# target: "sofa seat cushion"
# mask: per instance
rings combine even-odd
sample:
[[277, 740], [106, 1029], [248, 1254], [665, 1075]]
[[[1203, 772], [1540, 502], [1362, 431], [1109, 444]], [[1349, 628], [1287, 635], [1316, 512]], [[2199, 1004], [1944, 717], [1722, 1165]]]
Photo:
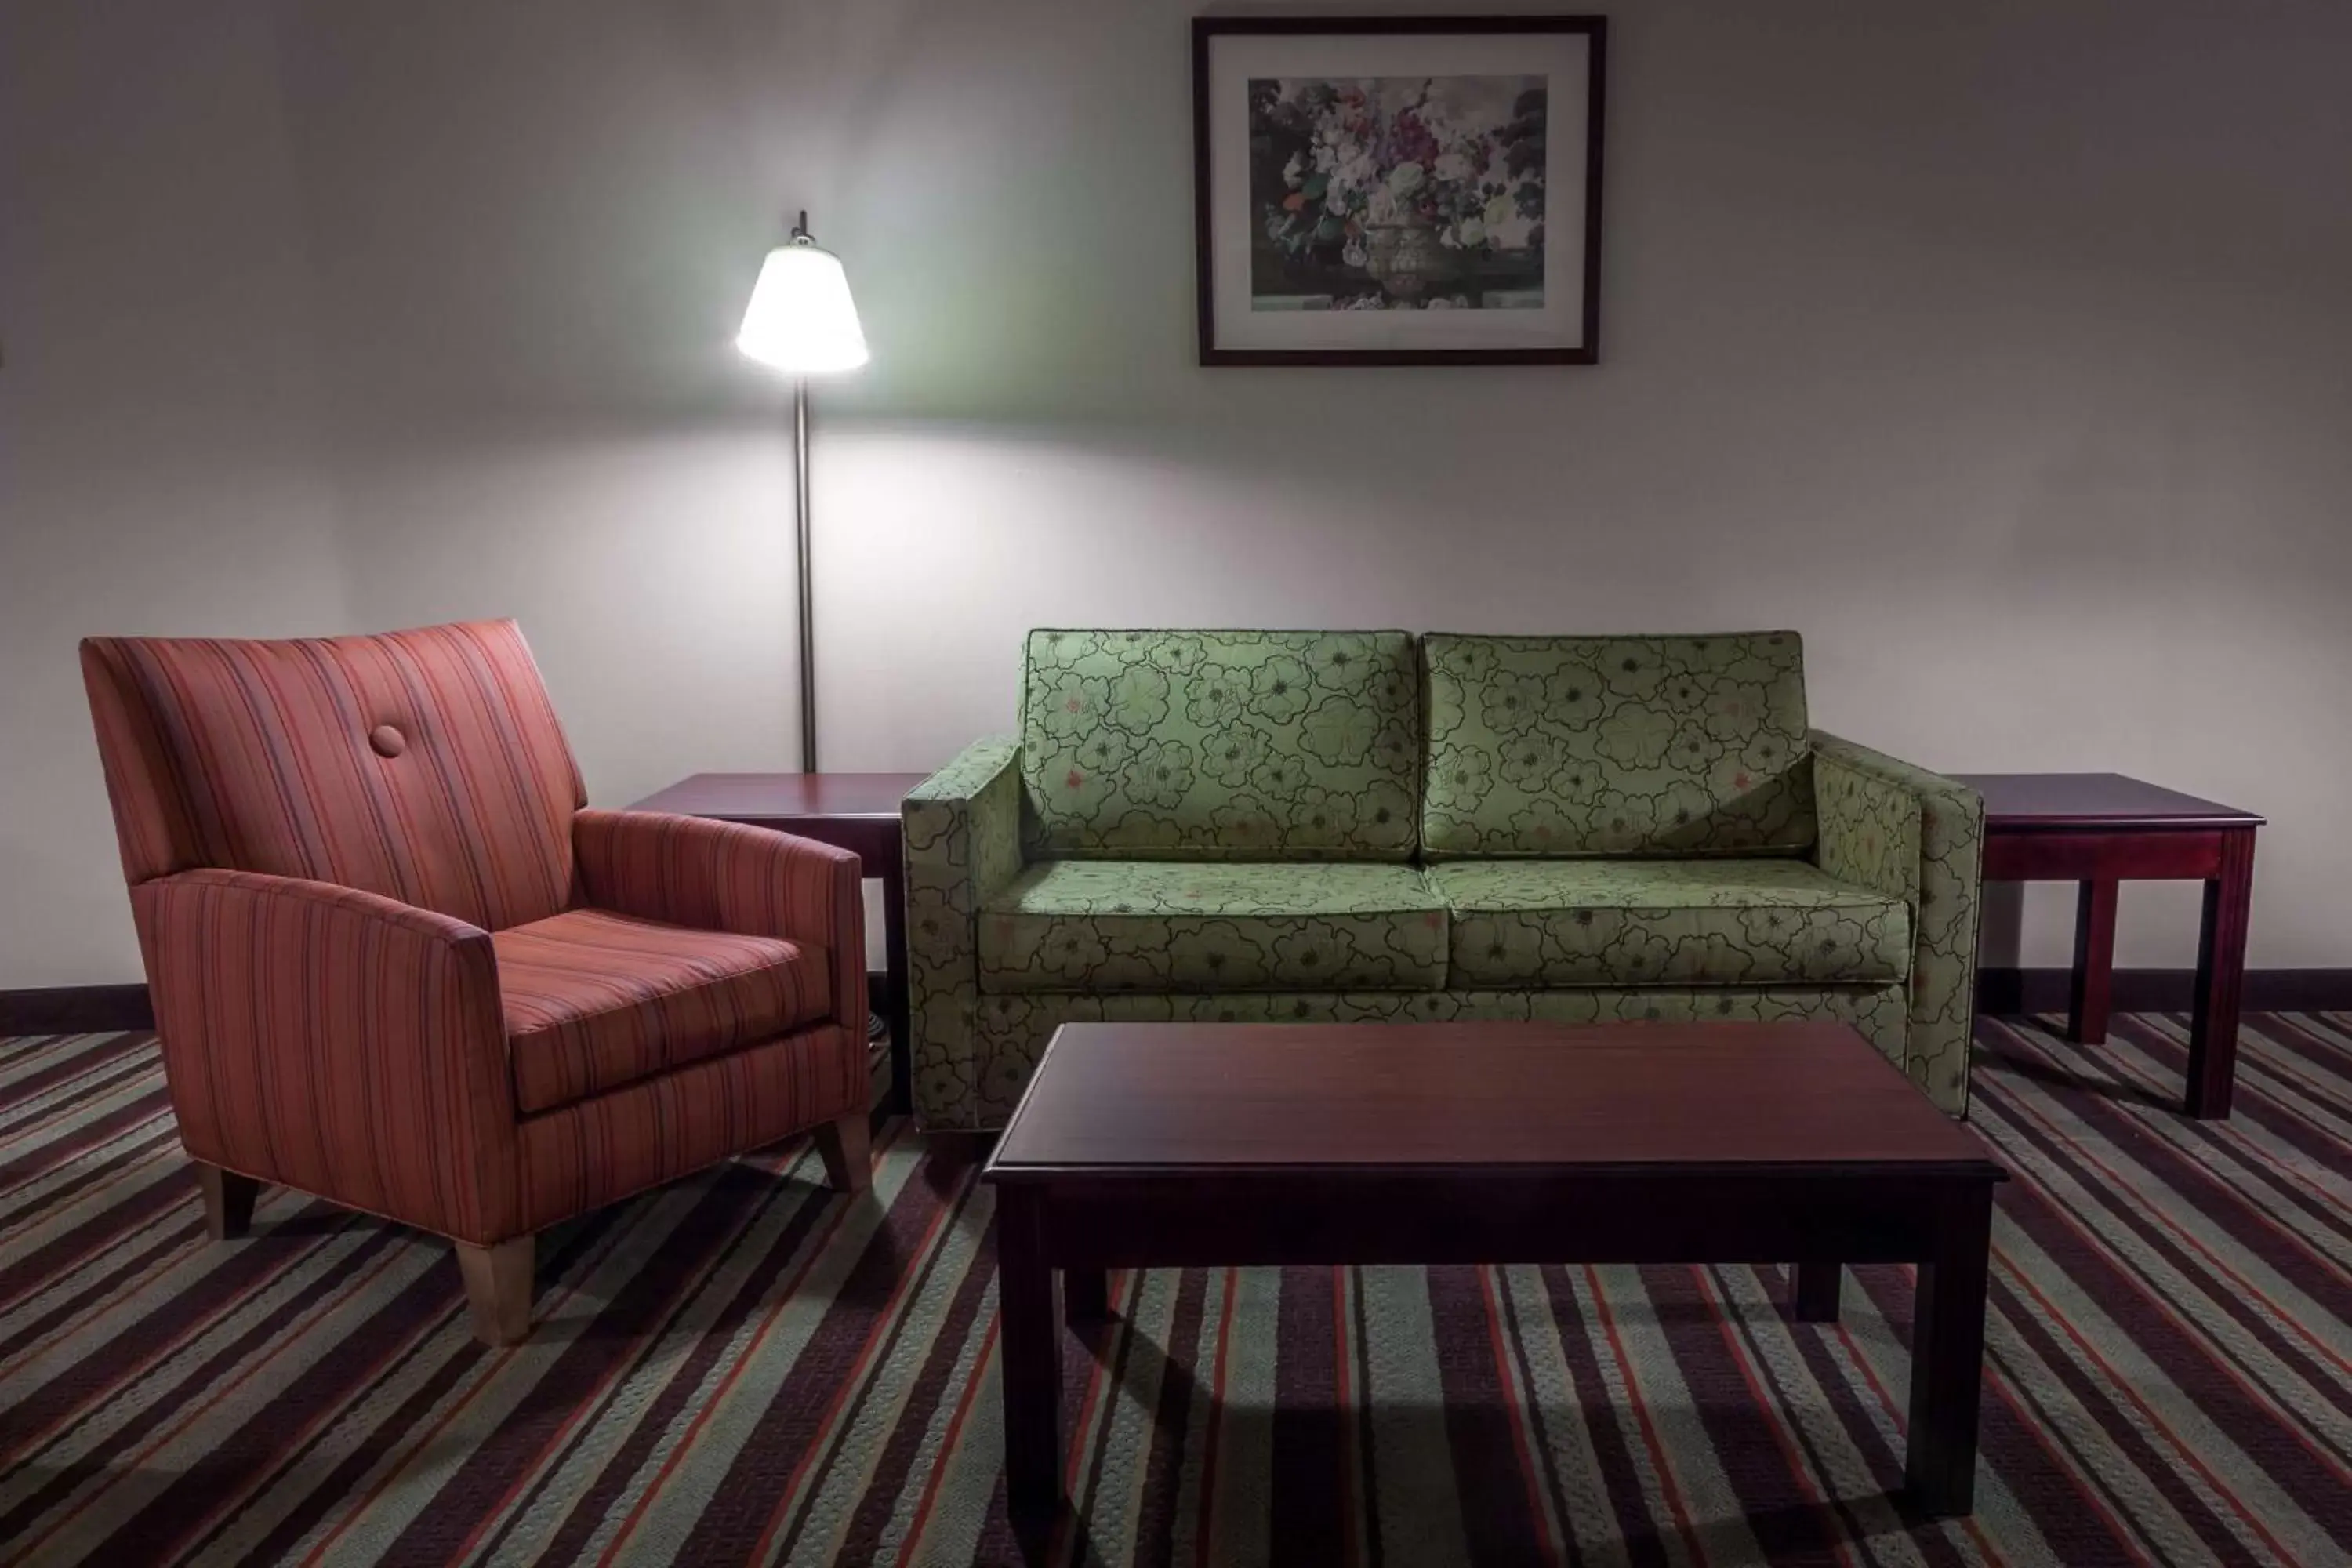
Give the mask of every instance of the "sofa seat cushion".
[[1573, 859], [1449, 861], [1426, 872], [1452, 914], [1450, 984], [1456, 989], [1534, 986], [1761, 985], [1790, 984], [1881, 984], [1902, 982], [1908, 974], [1912, 921], [1906, 902], [1832, 878], [1809, 863], [1790, 858], [1656, 860]]
[[818, 945], [689, 929], [592, 909], [580, 909], [492, 933], [518, 1107], [525, 1114], [547, 1110], [781, 1035], [830, 1015], [829, 953]]
[[978, 924], [978, 970], [982, 989], [993, 992], [1150, 992], [1174, 994], [1234, 991], [1435, 988], [1445, 984], [1447, 919], [1444, 904], [1416, 867], [1377, 863], [1189, 863], [1096, 860], [1034, 863], [982, 910]]

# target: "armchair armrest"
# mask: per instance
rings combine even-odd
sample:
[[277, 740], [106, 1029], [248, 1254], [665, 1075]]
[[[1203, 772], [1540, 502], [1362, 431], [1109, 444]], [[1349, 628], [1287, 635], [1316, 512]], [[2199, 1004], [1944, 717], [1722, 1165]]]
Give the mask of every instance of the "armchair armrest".
[[1825, 732], [1811, 735], [1820, 867], [1832, 875], [1905, 900], [1911, 907], [1915, 929], [1905, 1068], [1939, 1106], [1956, 1114], [1965, 1113], [1973, 1016], [1983, 824], [1982, 798], [1968, 785]]
[[861, 860], [850, 851], [762, 827], [666, 813], [581, 809], [573, 816], [576, 864], [586, 900], [597, 908], [687, 928], [774, 938], [822, 946], [829, 957], [835, 1013], [863, 1052], [868, 1012]]
[[927, 1127], [977, 1127], [980, 1123], [982, 1056], [978, 1025], [977, 918], [984, 900], [1016, 877], [1023, 866], [1020, 744], [1013, 736], [978, 740], [904, 798], [901, 819], [908, 879], [907, 929], [913, 1095], [919, 1117]]
[[491, 939], [471, 924], [363, 891], [295, 879], [200, 868], [140, 882], [131, 890], [173, 1102], [184, 1142], [194, 1158], [473, 1243], [491, 1243], [517, 1234], [519, 1215], [516, 1116]]

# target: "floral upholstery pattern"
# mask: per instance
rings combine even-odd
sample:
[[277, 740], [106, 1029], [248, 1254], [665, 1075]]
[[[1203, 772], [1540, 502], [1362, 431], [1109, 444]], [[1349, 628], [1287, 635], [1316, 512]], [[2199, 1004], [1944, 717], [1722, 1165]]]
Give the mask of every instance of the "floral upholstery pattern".
[[1681, 637], [1525, 637], [1431, 635], [1423, 639], [1429, 727], [1421, 844], [1428, 858], [1570, 855], [1691, 855], [1803, 852], [1815, 837], [1801, 638], [1791, 631]]
[[913, 1095], [926, 1124], [958, 1126], [978, 1099], [986, 1056], [978, 1026], [977, 917], [984, 901], [1017, 877], [1023, 864], [1021, 837], [1023, 805], [1016, 740], [1000, 736], [977, 741], [907, 796], [902, 805]]
[[1910, 972], [1906, 1043], [1900, 1062], [1936, 1103], [1957, 1115], [1965, 1111], [1974, 1001], [1983, 831], [1983, 800], [1964, 784], [1827, 733], [1815, 731], [1811, 738], [1821, 833], [1816, 859], [1825, 872], [1911, 901], [1916, 942]]
[[1141, 994], [1000, 994], [982, 996], [978, 1022], [978, 1092], [950, 1103], [919, 1097], [918, 1110], [928, 1128], [993, 1130], [1007, 1121], [1053, 1031], [1066, 1022], [1189, 1020], [1249, 1022], [1433, 1022], [1495, 1019], [1568, 1023], [1830, 1018], [1850, 1023], [1892, 1060], [1903, 1060], [1906, 991], [1902, 985], [1880, 987], [1738, 987], [1400, 992], [1259, 993], [1195, 995]]
[[1028, 638], [1022, 714], [1022, 772], [1036, 816], [1029, 848], [1038, 857], [1201, 860], [1410, 859], [1417, 843], [1420, 707], [1412, 638], [1401, 632], [1164, 631], [1039, 630]]
[[1524, 986], [1889, 984], [1903, 981], [1911, 963], [1911, 914], [1905, 900], [1838, 879], [1807, 862], [1791, 859], [1608, 860], [1568, 858], [1443, 862], [1426, 873], [1454, 914], [1447, 984], [1455, 989]]
[[1065, 861], [1037, 863], [985, 904], [978, 927], [979, 984], [982, 991], [1224, 992], [1270, 990], [1434, 988], [1445, 984], [1448, 923], [1444, 905], [1417, 868], [1382, 863], [1223, 863]]
[[905, 819], [915, 1102], [927, 1127], [982, 1130], [1004, 1123], [1053, 1028], [1068, 1020], [1174, 1018], [1265, 1020], [1839, 1018], [1853, 1023], [1948, 1113], [1966, 1112], [1982, 804], [1963, 785], [1807, 728], [1800, 643], [1792, 632], [1665, 638], [1424, 638], [1421, 688], [1412, 641], [1400, 633], [1078, 632], [1032, 634], [1020, 737], [980, 741], [907, 798]]

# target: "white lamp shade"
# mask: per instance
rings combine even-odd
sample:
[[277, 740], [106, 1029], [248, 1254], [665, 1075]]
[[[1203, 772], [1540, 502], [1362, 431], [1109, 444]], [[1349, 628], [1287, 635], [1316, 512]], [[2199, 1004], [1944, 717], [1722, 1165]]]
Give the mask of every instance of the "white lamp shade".
[[867, 363], [868, 353], [844, 269], [837, 257], [809, 243], [788, 243], [768, 252], [737, 337], [737, 346], [746, 356], [794, 375], [850, 370]]

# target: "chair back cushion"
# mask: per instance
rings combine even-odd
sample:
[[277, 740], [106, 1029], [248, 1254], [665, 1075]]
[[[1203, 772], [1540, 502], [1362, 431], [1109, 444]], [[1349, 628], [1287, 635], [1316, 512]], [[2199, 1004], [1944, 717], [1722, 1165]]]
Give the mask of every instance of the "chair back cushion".
[[1667, 637], [1512, 637], [1431, 634], [1423, 639], [1429, 740], [1421, 829], [1430, 857], [1797, 853], [1811, 847], [1815, 834], [1801, 638], [1791, 631]]
[[568, 905], [572, 882], [572, 816], [585, 801], [580, 776], [526, 643], [512, 620], [368, 636], [317, 639], [94, 638], [81, 644], [82, 663], [127, 877], [132, 883], [205, 866], [310, 879], [371, 891], [495, 931], [551, 916]]
[[1028, 836], [1033, 857], [1142, 859], [1409, 859], [1416, 847], [1420, 701], [1412, 639], [1402, 632], [1038, 630], [1029, 636], [1024, 666], [1022, 769], [1032, 814]]

